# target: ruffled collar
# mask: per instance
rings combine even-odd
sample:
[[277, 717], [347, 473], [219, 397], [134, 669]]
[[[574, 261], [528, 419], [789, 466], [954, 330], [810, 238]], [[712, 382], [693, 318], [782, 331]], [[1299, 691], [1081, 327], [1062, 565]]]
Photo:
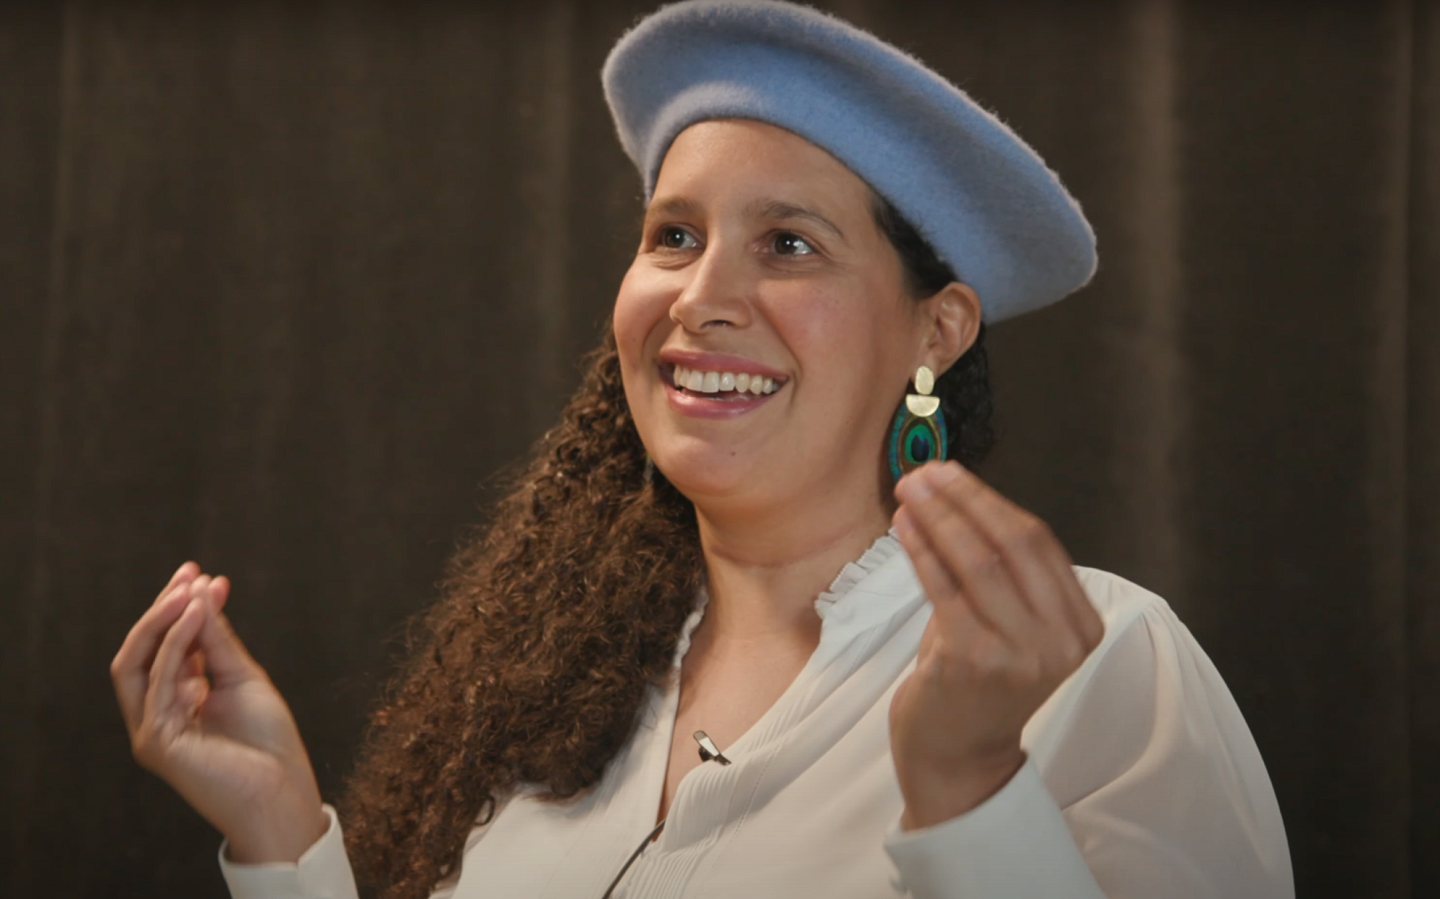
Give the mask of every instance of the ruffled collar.
[[706, 587], [702, 584], [699, 590], [695, 606], [683, 624], [679, 639], [677, 643], [672, 665], [673, 669], [679, 669], [683, 659], [691, 645], [692, 637], [694, 631], [702, 619], [709, 599]]
[[828, 589], [817, 597], [815, 604], [817, 612], [823, 619], [831, 608], [838, 603], [867, 577], [903, 551], [894, 528], [877, 538], [865, 552], [856, 560], [845, 564]]
[[[823, 621], [839, 607], [849, 605], [845, 601], [863, 581], [897, 556], [903, 554], [903, 549], [893, 528], [876, 539], [858, 559], [845, 564], [826, 590], [815, 599], [816, 612]], [[703, 617], [709, 598], [707, 589], [702, 585], [698, 592], [695, 607], [684, 623], [676, 647], [673, 665], [678, 669], [691, 644], [693, 633]]]

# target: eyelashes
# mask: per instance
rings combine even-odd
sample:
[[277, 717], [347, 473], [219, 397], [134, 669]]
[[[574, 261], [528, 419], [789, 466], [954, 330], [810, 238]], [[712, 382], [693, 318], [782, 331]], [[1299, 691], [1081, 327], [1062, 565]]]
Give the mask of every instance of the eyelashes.
[[[805, 238], [793, 232], [783, 231], [773, 235], [770, 240], [770, 246], [775, 250], [780, 251], [776, 255], [789, 256], [800, 256], [811, 255], [817, 252], [814, 246]], [[788, 249], [781, 250], [782, 246]]]
[[[819, 254], [819, 249], [811, 240], [794, 231], [786, 230], [778, 230], [767, 235], [765, 241], [766, 252], [772, 255], [784, 258], [804, 257]], [[656, 249], [670, 251], [684, 251], [700, 248], [700, 242], [693, 233], [682, 227], [674, 225], [662, 225], [656, 229], [653, 241]]]

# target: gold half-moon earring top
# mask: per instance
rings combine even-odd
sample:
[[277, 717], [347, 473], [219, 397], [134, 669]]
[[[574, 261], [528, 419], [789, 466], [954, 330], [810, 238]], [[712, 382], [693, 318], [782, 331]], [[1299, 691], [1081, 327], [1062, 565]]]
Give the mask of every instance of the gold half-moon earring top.
[[908, 394], [906, 398], [906, 408], [914, 415], [921, 417], [930, 417], [939, 409], [940, 401], [939, 397]]

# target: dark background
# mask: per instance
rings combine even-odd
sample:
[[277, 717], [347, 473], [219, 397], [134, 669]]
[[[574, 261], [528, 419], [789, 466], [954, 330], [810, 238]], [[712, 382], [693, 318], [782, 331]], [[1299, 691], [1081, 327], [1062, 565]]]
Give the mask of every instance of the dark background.
[[[160, 783], [133, 765], [106, 668], [129, 626], [183, 559], [234, 577], [233, 620], [291, 702], [332, 798], [407, 616], [424, 605], [461, 527], [485, 518], [483, 484], [549, 426], [576, 381], [575, 357], [593, 343], [636, 238], [639, 186], [614, 137], [597, 79], [604, 52], [649, 2], [401, 3], [81, 2], [0, 6], [0, 767], [0, 895], [221, 896], [215, 834]], [[1064, 304], [992, 332], [1004, 441], [984, 474], [1053, 524], [1080, 563], [1108, 568], [1167, 595], [1224, 672], [1265, 756], [1285, 815], [1301, 897], [1440, 896], [1440, 120], [1440, 0], [1275, 3], [852, 0], [828, 5], [922, 57], [1001, 114], [1063, 174], [1098, 230], [1103, 264], [1093, 285]]]

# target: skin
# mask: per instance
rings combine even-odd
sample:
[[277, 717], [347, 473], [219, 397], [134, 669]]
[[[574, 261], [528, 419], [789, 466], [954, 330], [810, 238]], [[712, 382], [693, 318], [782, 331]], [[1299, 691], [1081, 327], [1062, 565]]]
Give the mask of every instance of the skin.
[[185, 562], [132, 629], [111, 664], [112, 679], [137, 762], [168, 783], [229, 840], [229, 858], [240, 863], [296, 861], [328, 828], [312, 766], [289, 708], [259, 664], [248, 654], [222, 612], [231, 588], [227, 578], [205, 576], [195, 562]]
[[[973, 290], [958, 283], [920, 300], [906, 294], [899, 257], [873, 222], [870, 188], [825, 151], [782, 129], [746, 120], [697, 123], [675, 139], [660, 173], [639, 249], [617, 296], [614, 321], [627, 400], [654, 464], [695, 504], [707, 569], [709, 605], [683, 664], [675, 736], [658, 816], [663, 818], [686, 773], [700, 763], [690, 733], [704, 728], [723, 750], [753, 725], [792, 682], [819, 642], [820, 624], [812, 603], [837, 572], [893, 524], [934, 607], [912, 675], [898, 688], [890, 710], [891, 746], [909, 830], [966, 814], [999, 790], [1024, 763], [1019, 734], [1031, 715], [1098, 643], [1104, 628], [1073, 575], [1067, 555], [1046, 526], [954, 463], [930, 464], [891, 486], [882, 460], [883, 437], [918, 365], [943, 372], [970, 346], [980, 323], [980, 304]], [[262, 669], [246, 651], [222, 613], [231, 585], [187, 561], [137, 622], [111, 664], [112, 677], [137, 761], [169, 783], [229, 840], [230, 857], [239, 863], [294, 862], [328, 827], [312, 768], [289, 708]], [[774, 395], [738, 414], [700, 415], [675, 400], [664, 359], [672, 353], [723, 353], [767, 370], [783, 385]]]

